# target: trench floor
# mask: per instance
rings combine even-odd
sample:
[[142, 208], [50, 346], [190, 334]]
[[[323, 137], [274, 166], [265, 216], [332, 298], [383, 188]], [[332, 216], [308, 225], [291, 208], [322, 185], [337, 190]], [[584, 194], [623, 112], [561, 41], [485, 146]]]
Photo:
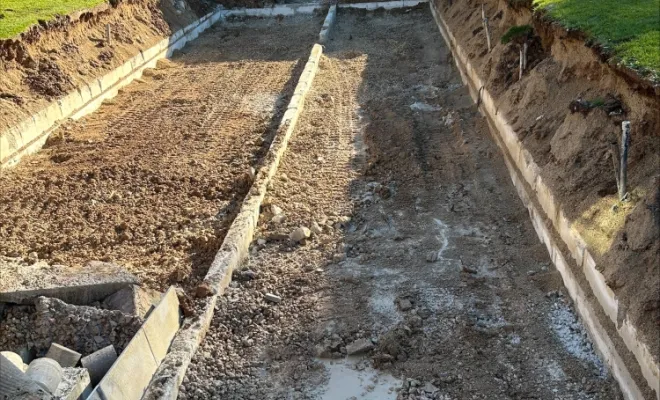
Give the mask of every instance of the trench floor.
[[[596, 353], [562, 289], [562, 283], [511, 184], [501, 156], [459, 76], [427, 8], [394, 13], [341, 12], [295, 134], [267, 197], [249, 261], [242, 267], [219, 302], [210, 331], [191, 364], [180, 391], [181, 399], [499, 399], [522, 398], [555, 399], [621, 399], [613, 378]], [[317, 231], [303, 243], [293, 243], [288, 235], [301, 225]], [[279, 304], [265, 300], [266, 292], [281, 296]]]
[[80, 120], [63, 123], [51, 137], [48, 145], [36, 155], [26, 158], [15, 168], [1, 172], [0, 187], [0, 253], [5, 261], [34, 263], [37, 258], [46, 265], [59, 264], [75, 268], [92, 260], [110, 261], [126, 267], [151, 288], [162, 289], [173, 283], [183, 283], [203, 277], [251, 183], [250, 168], [257, 168], [269, 145], [323, 21], [323, 17], [293, 17], [281, 19], [250, 19], [217, 24], [187, 46], [170, 61], [164, 61], [102, 106], [98, 111]]

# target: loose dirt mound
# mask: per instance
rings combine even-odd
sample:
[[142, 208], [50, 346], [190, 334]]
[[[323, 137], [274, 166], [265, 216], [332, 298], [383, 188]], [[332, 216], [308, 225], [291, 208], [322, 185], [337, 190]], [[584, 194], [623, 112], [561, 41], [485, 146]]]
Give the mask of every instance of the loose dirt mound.
[[[506, 114], [523, 142], [541, 168], [544, 181], [548, 183], [569, 218], [588, 243], [592, 254], [620, 302], [620, 321], [627, 316], [641, 332], [645, 342], [651, 346], [656, 359], [660, 359], [660, 343], [657, 339], [660, 320], [660, 198], [658, 186], [660, 159], [660, 98], [647, 83], [635, 80], [600, 61], [597, 51], [585, 47], [584, 42], [541, 20], [534, 19], [527, 8], [512, 9], [503, 1], [490, 0], [485, 2], [485, 10], [490, 19], [494, 48], [488, 53], [481, 18], [481, 2], [450, 2], [442, 0], [436, 2], [451, 30], [483, 77], [490, 92], [494, 94], [500, 111]], [[622, 120], [631, 120], [632, 132], [628, 174], [630, 195], [627, 202], [619, 203], [610, 149], [619, 145]], [[522, 81], [518, 81], [518, 45], [500, 43], [500, 38], [511, 26], [530, 24], [534, 29], [534, 42], [543, 45], [530, 53], [530, 68], [525, 72]], [[579, 110], [571, 109], [571, 104], [584, 104]]]
[[[183, 7], [177, 8], [172, 0], [113, 1], [114, 6], [106, 6], [61, 17], [47, 23], [36, 25], [14, 39], [0, 40], [0, 68], [3, 72], [0, 82], [0, 132], [14, 125], [45, 106], [49, 101], [65, 95], [86, 82], [91, 82], [167, 36], [196, 19], [198, 15], [182, 0]], [[106, 42], [106, 25], [111, 25], [111, 44]]]
[[169, 283], [193, 279], [204, 275], [251, 183], [251, 167], [257, 168], [267, 149], [296, 82], [302, 58], [306, 57], [322, 23], [322, 18], [307, 17], [245, 21], [219, 25], [184, 49], [173, 61], [164, 61], [93, 114], [76, 122], [67, 123], [53, 133], [47, 147], [37, 154], [22, 161], [17, 167], [4, 171], [0, 186], [0, 255], [31, 257], [54, 263], [72, 266], [83, 265], [89, 260], [111, 260], [139, 276], [152, 287], [162, 289]]

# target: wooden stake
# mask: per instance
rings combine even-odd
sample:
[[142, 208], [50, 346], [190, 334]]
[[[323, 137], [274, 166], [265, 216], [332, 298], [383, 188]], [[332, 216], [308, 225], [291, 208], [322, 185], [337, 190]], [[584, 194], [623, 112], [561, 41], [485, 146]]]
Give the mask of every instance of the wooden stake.
[[622, 202], [624, 200], [627, 194], [626, 188], [627, 184], [627, 166], [628, 150], [630, 143], [630, 121], [622, 121], [622, 140], [621, 145], [622, 147], [620, 165], [620, 177], [619, 194], [619, 198]]
[[489, 53], [491, 50], [491, 37], [489, 28], [488, 19], [486, 16], [485, 11], [484, 4], [482, 4], [482, 19], [484, 30], [486, 34], [488, 51]]
[[519, 82], [522, 78], [523, 72], [523, 50], [521, 47], [520, 51], [519, 62]]
[[525, 70], [527, 69], [527, 58], [528, 46], [527, 42], [524, 42], [523, 47], [522, 57], [523, 61], [522, 67], [524, 71]]
[[108, 45], [110, 45], [112, 44], [111, 31], [111, 26], [110, 24], [106, 24], [106, 41]]

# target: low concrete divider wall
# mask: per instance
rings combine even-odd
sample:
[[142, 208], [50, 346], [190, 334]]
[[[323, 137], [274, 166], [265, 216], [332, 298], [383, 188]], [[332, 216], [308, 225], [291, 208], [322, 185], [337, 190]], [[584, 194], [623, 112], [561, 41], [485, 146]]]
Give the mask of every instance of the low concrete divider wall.
[[[503, 152], [511, 161], [507, 163], [514, 179], [514, 171], [522, 177], [530, 192], [546, 216], [550, 220], [555, 231], [567, 247], [577, 265], [581, 267], [598, 304], [615, 325], [618, 333], [630, 351], [634, 354], [647, 382], [660, 399], [660, 368], [646, 345], [639, 340], [635, 329], [627, 318], [621, 324], [617, 323], [618, 302], [613, 292], [607, 285], [603, 276], [596, 268], [596, 264], [580, 234], [573, 228], [549, 188], [542, 179], [539, 166], [535, 163], [531, 154], [527, 151], [510, 124], [502, 114], [498, 112], [495, 102], [463, 50], [449, 30], [444, 20], [431, 1], [430, 7], [441, 33], [453, 55], [464, 82], [468, 85], [473, 99], [481, 104], [480, 110], [486, 114], [493, 129], [497, 134]], [[562, 255], [554, 244], [550, 244], [552, 236], [538, 212], [529, 210], [538, 233], [542, 223], [544, 233], [542, 239], [573, 298], [599, 349], [610, 365], [628, 399], [641, 399], [639, 390], [613, 346], [608, 348], [612, 341], [597, 338], [607, 336], [590, 309], [584, 304], [582, 289], [571, 290], [571, 286], [577, 286], [575, 278], [565, 266], [565, 261], [554, 254]]]
[[429, 1], [427, 0], [400, 0], [398, 1], [375, 2], [361, 3], [353, 3], [339, 4], [338, 7], [341, 8], [354, 8], [359, 9], [374, 10], [379, 8], [388, 9], [393, 9], [411, 7], [426, 3]]
[[305, 100], [317, 71], [323, 48], [319, 44], [315, 44], [286, 111], [281, 121], [277, 132], [263, 163], [250, 190], [244, 200], [240, 211], [231, 226], [204, 280], [204, 284], [211, 287], [213, 295], [205, 299], [202, 311], [195, 319], [187, 320], [173, 341], [171, 350], [154, 376], [143, 398], [148, 399], [177, 399], [178, 389], [182, 382], [189, 364], [209, 328], [218, 296], [222, 294], [231, 280], [232, 272], [246, 259], [260, 213], [260, 208], [270, 183], [288, 146], [303, 108]]
[[180, 327], [181, 317], [178, 299], [174, 288], [170, 288], [163, 297], [159, 304], [151, 313], [143, 325], [133, 338], [107, 373], [88, 398], [92, 400], [119, 399], [137, 399], [141, 398], [154, 373], [166, 356], [172, 340]]

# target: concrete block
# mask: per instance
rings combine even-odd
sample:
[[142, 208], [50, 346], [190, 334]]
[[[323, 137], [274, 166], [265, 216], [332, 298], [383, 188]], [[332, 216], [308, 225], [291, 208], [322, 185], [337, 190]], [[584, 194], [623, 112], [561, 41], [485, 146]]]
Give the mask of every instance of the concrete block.
[[542, 179], [540, 175], [537, 179], [535, 186], [536, 196], [543, 210], [549, 219], [550, 218], [553, 222], [557, 221], [558, 213], [557, 206], [552, 192]]
[[615, 325], [618, 325], [617, 321], [618, 309], [618, 303], [612, 290], [606, 283], [603, 275], [596, 268], [596, 263], [590, 253], [585, 250], [584, 255], [583, 268], [583, 272], [593, 292], [604, 311], [609, 317]]
[[62, 400], [84, 400], [90, 395], [92, 390], [90, 377], [88, 371], [83, 368], [63, 368], [63, 378], [54, 394], [55, 397]]
[[100, 382], [116, 361], [118, 357], [115, 349], [113, 345], [110, 345], [82, 358], [81, 363], [84, 368], [88, 370], [92, 384], [96, 384]]
[[293, 8], [285, 5], [280, 5], [272, 8], [272, 15], [275, 16], [281, 15], [284, 16], [291, 16], [295, 14], [295, 12]]
[[121, 355], [96, 387], [88, 399], [93, 400], [122, 399], [140, 399], [158, 366], [150, 349], [149, 343], [143, 330], [139, 330], [129, 344], [124, 350]]
[[80, 360], [81, 354], [77, 352], [65, 347], [60, 344], [52, 343], [45, 356], [56, 361], [60, 366], [65, 367], [75, 367]]
[[58, 362], [49, 358], [40, 358], [32, 361], [25, 372], [26, 377], [34, 382], [47, 392], [51, 394], [54, 394], [63, 378], [63, 369], [58, 363]]
[[56, 343], [52, 343], [46, 355], [45, 356], [58, 362], [60, 366], [65, 367], [75, 367], [78, 363], [81, 357], [81, 354], [77, 352], [66, 347]]
[[[83, 267], [75, 270], [62, 266], [49, 266], [41, 262], [30, 266], [21, 266], [11, 273], [18, 278], [13, 280], [11, 284], [0, 282], [0, 302], [5, 302], [23, 304], [32, 304], [37, 297], [42, 296], [57, 298], [68, 303], [76, 305], [84, 305], [103, 300], [107, 296], [125, 287], [138, 283], [138, 279], [119, 266], [108, 263], [92, 261]], [[48, 274], [47, 279], [39, 279], [43, 274]]]
[[166, 355], [173, 338], [180, 327], [181, 316], [178, 297], [174, 288], [172, 286], [166, 293], [161, 301], [152, 312], [141, 328], [145, 333], [155, 360], [159, 364]]

